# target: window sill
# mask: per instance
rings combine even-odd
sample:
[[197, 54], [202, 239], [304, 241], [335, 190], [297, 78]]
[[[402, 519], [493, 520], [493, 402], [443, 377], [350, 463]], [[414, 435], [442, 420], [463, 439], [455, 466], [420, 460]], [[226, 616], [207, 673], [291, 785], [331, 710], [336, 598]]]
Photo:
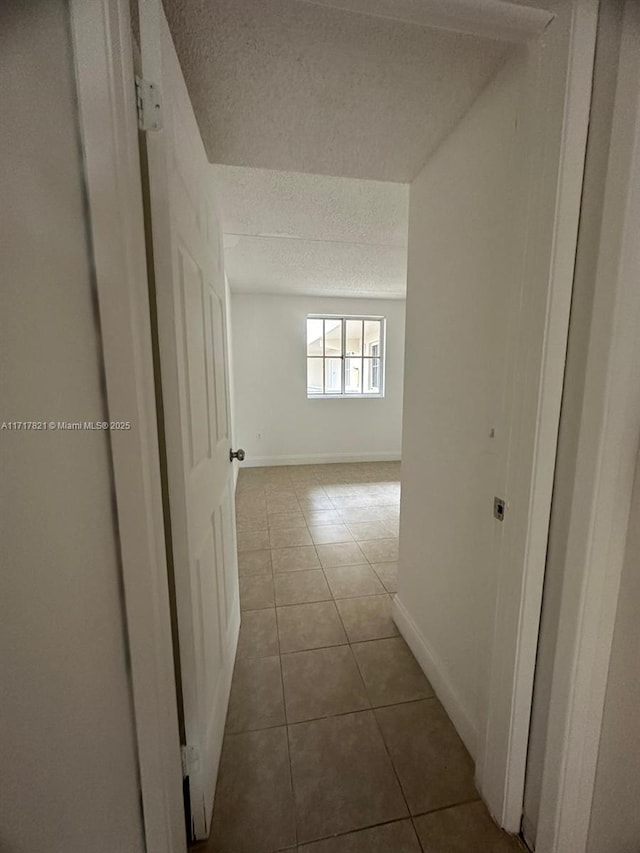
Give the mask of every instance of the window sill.
[[327, 400], [338, 399], [342, 400], [347, 399], [384, 399], [384, 393], [376, 393], [372, 394], [327, 394], [323, 395], [321, 394], [307, 395], [307, 400]]

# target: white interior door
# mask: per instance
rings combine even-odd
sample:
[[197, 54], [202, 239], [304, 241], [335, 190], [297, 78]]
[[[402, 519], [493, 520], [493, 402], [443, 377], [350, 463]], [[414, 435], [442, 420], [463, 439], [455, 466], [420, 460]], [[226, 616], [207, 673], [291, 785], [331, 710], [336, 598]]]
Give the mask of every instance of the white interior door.
[[169, 493], [185, 734], [192, 760], [188, 764], [191, 822], [194, 837], [200, 839], [208, 835], [239, 623], [232, 465], [230, 461], [230, 424], [225, 317], [225, 284], [221, 235], [214, 212], [208, 163], [160, 1], [146, 0], [140, 4], [142, 66], [145, 79], [159, 86], [162, 100], [162, 128], [147, 133], [151, 214]]

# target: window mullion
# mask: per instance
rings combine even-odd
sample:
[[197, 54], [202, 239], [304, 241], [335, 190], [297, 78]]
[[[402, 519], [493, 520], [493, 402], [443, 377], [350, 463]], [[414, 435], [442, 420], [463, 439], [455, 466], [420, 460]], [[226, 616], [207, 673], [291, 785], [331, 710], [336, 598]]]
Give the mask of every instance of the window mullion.
[[385, 374], [384, 367], [386, 356], [384, 334], [385, 328], [383, 320], [379, 320], [379, 333], [378, 337], [379, 341], [378, 362], [378, 394], [381, 395], [384, 393], [384, 378]]
[[322, 356], [322, 366], [323, 388], [323, 395], [326, 395], [326, 321], [327, 320], [323, 319], [322, 326], [323, 335], [322, 336], [322, 347], [323, 351]]
[[364, 363], [365, 333], [365, 323], [364, 318], [361, 322], [361, 344], [360, 363], [359, 392], [362, 396], [364, 387]]
[[344, 396], [345, 390], [345, 380], [346, 360], [344, 356], [347, 344], [347, 322], [343, 316], [342, 321], [342, 332], [340, 346], [340, 363], [341, 367], [340, 372], [340, 392], [341, 396]]

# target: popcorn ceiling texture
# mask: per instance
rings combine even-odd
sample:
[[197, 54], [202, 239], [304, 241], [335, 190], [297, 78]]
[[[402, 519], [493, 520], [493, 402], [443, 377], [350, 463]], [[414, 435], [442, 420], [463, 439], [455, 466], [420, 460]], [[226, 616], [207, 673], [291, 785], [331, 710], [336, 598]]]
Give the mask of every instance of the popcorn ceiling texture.
[[405, 246], [407, 241], [409, 185], [397, 183], [359, 180], [310, 174], [215, 165], [211, 167], [217, 198], [221, 207], [223, 229], [226, 233], [255, 235], [259, 234], [290, 235], [305, 238]]
[[371, 298], [404, 298], [406, 291], [406, 249], [401, 247], [363, 246], [357, 244], [312, 242], [300, 240], [266, 239], [243, 237], [235, 248], [225, 249], [225, 260], [231, 288], [234, 292], [331, 296], [359, 296]]
[[503, 61], [506, 47], [494, 41], [314, 5], [296, 0], [165, 0], [167, 15], [209, 159], [213, 163], [410, 183], [436, 147], [450, 132]]
[[406, 289], [406, 249], [408, 222], [409, 185], [217, 165], [212, 167], [212, 177], [225, 235], [244, 235], [225, 237], [225, 264], [231, 287], [234, 292], [394, 298], [404, 298]]

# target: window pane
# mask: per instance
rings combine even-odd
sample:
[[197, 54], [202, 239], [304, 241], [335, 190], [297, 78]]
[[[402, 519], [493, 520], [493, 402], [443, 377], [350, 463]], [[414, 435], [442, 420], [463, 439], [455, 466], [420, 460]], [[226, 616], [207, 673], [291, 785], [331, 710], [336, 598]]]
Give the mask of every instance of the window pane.
[[325, 356], [335, 356], [340, 357], [342, 354], [342, 319], [324, 320], [325, 328]]
[[338, 394], [342, 393], [342, 359], [334, 358], [327, 358], [325, 361], [325, 394], [337, 393]]
[[362, 358], [347, 358], [345, 365], [345, 393], [361, 393], [362, 387]]
[[381, 390], [380, 385], [381, 376], [380, 359], [376, 358], [368, 358], [364, 360], [364, 374], [363, 393], [380, 393]]
[[323, 358], [307, 358], [307, 393], [310, 395], [323, 393]]
[[346, 320], [346, 330], [345, 355], [360, 356], [362, 353], [362, 340], [363, 322], [360, 320]]
[[307, 319], [307, 355], [323, 355], [323, 319], [311, 319]]
[[364, 321], [364, 356], [378, 356], [380, 352], [380, 341], [381, 323], [377, 320], [372, 321]]

